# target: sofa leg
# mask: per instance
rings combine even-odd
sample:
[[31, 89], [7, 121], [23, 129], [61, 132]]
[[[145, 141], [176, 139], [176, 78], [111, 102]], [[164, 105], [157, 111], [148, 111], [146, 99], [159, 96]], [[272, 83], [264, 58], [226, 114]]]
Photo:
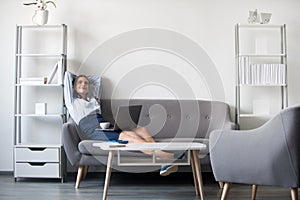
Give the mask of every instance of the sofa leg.
[[80, 183], [83, 176], [85, 166], [79, 166], [77, 174], [77, 177], [75, 187], [76, 189], [79, 188]]
[[291, 194], [292, 200], [298, 200], [298, 189], [296, 188], [291, 188]]
[[219, 184], [220, 189], [223, 189], [224, 186], [224, 182], [218, 182]]
[[257, 189], [257, 185], [252, 185], [252, 200], [255, 200], [256, 199]]
[[227, 196], [229, 192], [231, 183], [226, 182], [224, 185], [223, 192], [222, 193], [221, 200], [226, 200], [227, 198]]
[[88, 170], [88, 166], [85, 166], [84, 169], [83, 175], [82, 179], [84, 180], [86, 177]]

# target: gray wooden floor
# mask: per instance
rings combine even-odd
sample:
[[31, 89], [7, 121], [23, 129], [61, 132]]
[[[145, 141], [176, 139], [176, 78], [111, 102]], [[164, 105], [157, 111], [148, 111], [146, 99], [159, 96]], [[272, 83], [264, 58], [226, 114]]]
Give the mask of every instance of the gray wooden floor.
[[[59, 180], [47, 179], [21, 179], [15, 182], [13, 176], [9, 174], [0, 174], [0, 200], [14, 200], [18, 199], [27, 200], [76, 200], [98, 200], [102, 197], [104, 173], [90, 173], [82, 183], [79, 189], [74, 189], [75, 178], [76, 174], [69, 174], [65, 183], [61, 183]], [[158, 173], [133, 174], [119, 173], [113, 173], [108, 194], [108, 200], [139, 200], [143, 199], [150, 200], [167, 200], [171, 199], [186, 200], [195, 200], [200, 198], [195, 195], [192, 176], [190, 173], [178, 173], [165, 177], [158, 176]], [[257, 199], [272, 200], [281, 200], [290, 199], [290, 191], [288, 188], [268, 187], [258, 187]], [[203, 173], [205, 200], [213, 200], [220, 199], [221, 192], [211, 173]], [[235, 184], [233, 184], [227, 200], [251, 200], [251, 186]]]

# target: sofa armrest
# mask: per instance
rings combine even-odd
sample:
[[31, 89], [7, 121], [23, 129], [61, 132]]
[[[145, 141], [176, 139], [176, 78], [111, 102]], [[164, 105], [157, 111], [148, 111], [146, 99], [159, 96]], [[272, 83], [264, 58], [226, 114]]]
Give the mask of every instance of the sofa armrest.
[[237, 124], [233, 122], [229, 121], [225, 122], [225, 123], [223, 127], [223, 130], [236, 130], [237, 128]]
[[65, 123], [64, 122], [62, 129], [62, 141], [64, 148], [66, 154], [69, 161], [70, 161], [71, 165], [77, 165], [79, 162], [81, 157], [81, 153], [79, 152], [78, 145], [81, 140], [78, 135], [78, 131], [77, 126], [74, 122], [70, 121]]

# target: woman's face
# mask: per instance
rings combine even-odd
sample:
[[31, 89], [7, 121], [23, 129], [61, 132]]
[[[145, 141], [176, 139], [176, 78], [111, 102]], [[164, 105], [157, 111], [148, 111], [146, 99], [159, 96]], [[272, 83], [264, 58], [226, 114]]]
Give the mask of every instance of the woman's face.
[[89, 80], [85, 77], [79, 77], [76, 82], [75, 90], [79, 96], [80, 95], [82, 98], [86, 98], [89, 91]]

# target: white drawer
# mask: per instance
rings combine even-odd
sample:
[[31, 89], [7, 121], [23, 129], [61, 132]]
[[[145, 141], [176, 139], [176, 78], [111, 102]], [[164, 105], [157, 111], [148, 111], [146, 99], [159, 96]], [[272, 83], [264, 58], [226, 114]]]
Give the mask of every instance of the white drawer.
[[25, 177], [52, 178], [60, 178], [60, 167], [59, 163], [15, 163], [15, 177]]
[[60, 155], [59, 152], [60, 152], [59, 148], [39, 148], [21, 147], [16, 147], [15, 150], [15, 161], [18, 162], [59, 162]]

